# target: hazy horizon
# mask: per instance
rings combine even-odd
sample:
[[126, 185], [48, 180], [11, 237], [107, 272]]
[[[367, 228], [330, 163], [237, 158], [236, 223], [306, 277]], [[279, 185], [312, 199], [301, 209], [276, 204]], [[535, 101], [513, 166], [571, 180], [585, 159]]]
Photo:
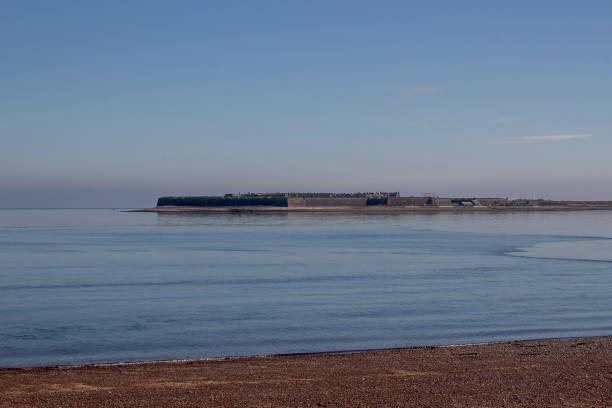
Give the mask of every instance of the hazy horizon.
[[612, 3], [608, 1], [534, 3], [523, 0], [509, 3], [479, 1], [426, 3], [380, 2], [373, 6], [341, 1], [297, 3], [272, 1], [237, 5], [224, 2], [101, 2], [6, 2], [0, 5], [0, 41], [5, 54], [0, 69], [0, 208], [41, 207], [151, 207], [161, 195], [200, 195], [253, 191], [399, 191], [405, 195], [486, 196], [580, 200], [612, 200], [612, 47]]

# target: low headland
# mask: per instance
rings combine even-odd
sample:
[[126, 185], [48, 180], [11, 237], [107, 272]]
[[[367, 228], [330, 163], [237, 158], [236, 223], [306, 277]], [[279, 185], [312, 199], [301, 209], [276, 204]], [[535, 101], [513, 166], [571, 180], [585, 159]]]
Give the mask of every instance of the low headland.
[[346, 353], [262, 356], [186, 361], [0, 370], [0, 407], [232, 407], [524, 407], [609, 407], [612, 403], [612, 337], [541, 341], [522, 341], [474, 345], [408, 348]]
[[191, 212], [202, 213], [251, 212], [272, 213], [303, 212], [370, 213], [435, 212], [464, 211], [566, 211], [589, 210], [612, 210], [612, 201], [565, 201], [538, 199], [520, 199], [473, 197], [462, 197], [448, 198], [432, 196], [413, 196], [403, 197], [397, 192], [368, 192], [366, 193], [262, 193], [228, 194], [221, 196], [165, 196], [158, 199], [156, 207], [132, 211], [141, 212], [174, 213], [187, 213]]

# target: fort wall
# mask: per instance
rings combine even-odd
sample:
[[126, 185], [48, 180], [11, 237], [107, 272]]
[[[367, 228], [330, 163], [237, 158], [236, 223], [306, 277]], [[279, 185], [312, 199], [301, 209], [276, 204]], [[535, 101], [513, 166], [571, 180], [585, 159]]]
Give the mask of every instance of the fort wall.
[[306, 201], [304, 197], [289, 197], [288, 200], [288, 207], [305, 207], [306, 205]]
[[389, 197], [388, 200], [387, 205], [392, 206], [422, 206], [432, 204], [432, 198], [428, 197]]
[[368, 199], [367, 197], [298, 197], [294, 198], [290, 197], [288, 203], [289, 207], [365, 207]]
[[202, 196], [200, 197], [161, 197], [158, 199], [157, 206], [182, 206], [205, 207], [252, 206], [262, 206], [285, 207], [289, 206], [287, 197], [218, 197]]
[[160, 197], [157, 202], [157, 207], [211, 207], [215, 208], [230, 207], [267, 207], [318, 208], [364, 208], [368, 206], [409, 207], [445, 207], [456, 206], [460, 207], [473, 206], [483, 206], [495, 208], [541, 207], [560, 208], [578, 208], [587, 206], [592, 207], [603, 208], [612, 206], [612, 201], [577, 201], [531, 200], [524, 199], [510, 200], [503, 198], [449, 198], [427, 197], [399, 197], [397, 193], [269, 193], [248, 193], [246, 194], [227, 194], [223, 196], [170, 196]]
[[232, 196], [220, 197], [202, 196], [200, 197], [162, 197], [158, 199], [157, 206], [180, 206], [203, 207], [222, 207], [255, 206], [290, 207], [365, 207], [368, 200], [373, 200], [366, 197], [295, 197], [273, 196]]

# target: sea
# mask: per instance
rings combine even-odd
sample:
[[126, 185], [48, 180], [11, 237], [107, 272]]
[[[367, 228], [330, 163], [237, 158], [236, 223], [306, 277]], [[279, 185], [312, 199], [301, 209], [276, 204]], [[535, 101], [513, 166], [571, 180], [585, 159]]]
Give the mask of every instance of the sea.
[[0, 367], [22, 367], [205, 358], [229, 356], [362, 350], [427, 345], [445, 345], [502, 341], [612, 335], [612, 211], [538, 212], [480, 212], [413, 214], [164, 214], [127, 212], [111, 209], [0, 209]]

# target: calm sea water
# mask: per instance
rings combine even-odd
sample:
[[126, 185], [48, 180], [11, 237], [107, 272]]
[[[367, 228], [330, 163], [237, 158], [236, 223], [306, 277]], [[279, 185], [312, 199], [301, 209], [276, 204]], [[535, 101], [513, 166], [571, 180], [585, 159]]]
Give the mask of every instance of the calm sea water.
[[324, 215], [302, 214], [272, 215], [164, 215], [103, 210], [0, 210], [0, 366], [8, 367], [210, 357], [215, 356], [327, 351], [538, 338], [612, 335], [612, 212], [392, 215]]

